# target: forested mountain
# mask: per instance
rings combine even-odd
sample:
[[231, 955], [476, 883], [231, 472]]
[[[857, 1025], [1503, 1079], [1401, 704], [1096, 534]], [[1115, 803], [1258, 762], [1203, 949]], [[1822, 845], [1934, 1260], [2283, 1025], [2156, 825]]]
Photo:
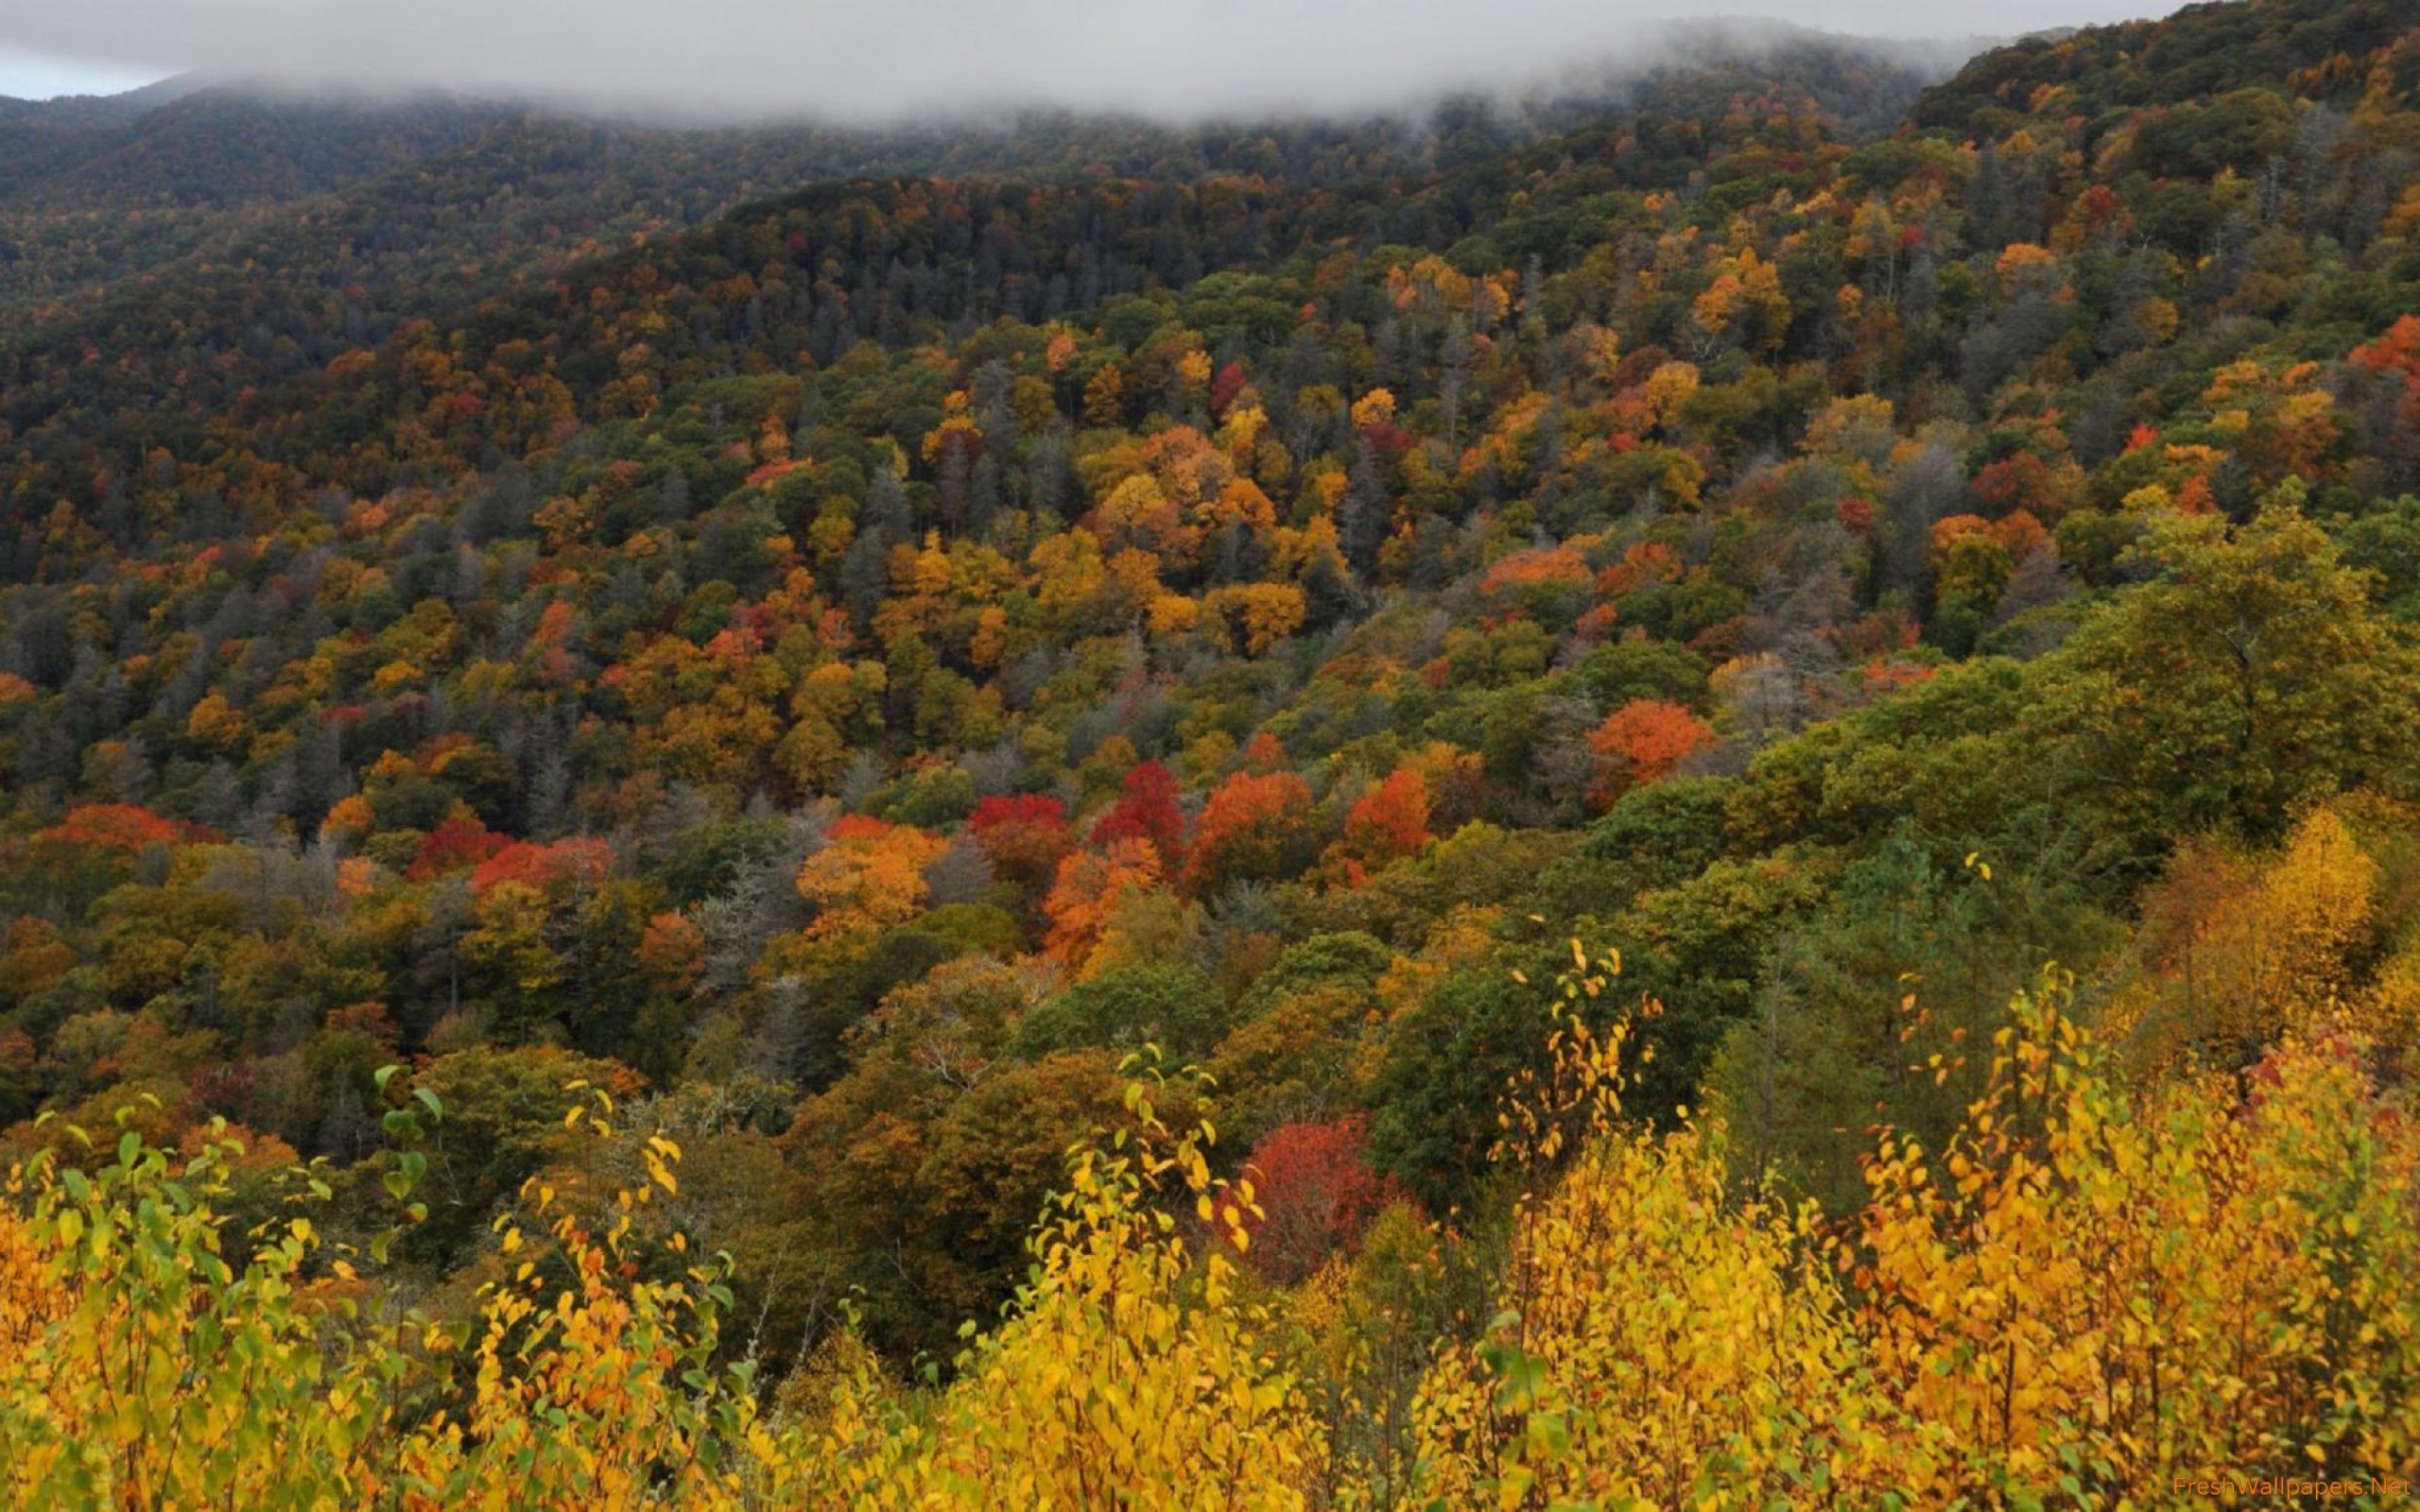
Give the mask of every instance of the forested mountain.
[[2420, 1141], [2409, 1113], [2420, 1014], [2420, 5], [2242, 0], [1990, 51], [1921, 92], [1916, 65], [1815, 38], [1697, 49], [1618, 87], [1391, 121], [1194, 128], [1040, 116], [997, 129], [671, 129], [442, 100], [370, 108], [197, 92], [138, 113], [0, 123], [61, 145], [1, 189], [0, 703], [0, 1137], [19, 1170], [0, 1227], [0, 1445], [19, 1497], [333, 1502], [675, 1496], [710, 1504], [1021, 1505], [2227, 1505], [2210, 1473], [2368, 1486], [2420, 1472]]
[[1651, 43], [1652, 58], [1580, 73], [1522, 98], [1472, 98], [1361, 118], [1231, 119], [1184, 127], [1037, 110], [945, 123], [723, 126], [574, 113], [562, 107], [430, 94], [370, 99], [181, 77], [123, 96], [35, 103], [0, 99], [0, 322], [46, 312], [71, 293], [134, 288], [133, 276], [164, 266], [205, 280], [232, 266], [300, 301], [361, 285], [373, 318], [430, 308], [670, 229], [692, 227], [753, 196], [798, 182], [903, 175], [1074, 179], [1110, 176], [1187, 180], [1234, 173], [1301, 185], [1376, 179], [1485, 159], [1619, 110], [1692, 118], [1780, 73], [1822, 110], [1869, 128], [1886, 129], [1924, 85], [1946, 72], [1939, 47], [1845, 41], [1789, 28], [1736, 26], [1674, 32]]

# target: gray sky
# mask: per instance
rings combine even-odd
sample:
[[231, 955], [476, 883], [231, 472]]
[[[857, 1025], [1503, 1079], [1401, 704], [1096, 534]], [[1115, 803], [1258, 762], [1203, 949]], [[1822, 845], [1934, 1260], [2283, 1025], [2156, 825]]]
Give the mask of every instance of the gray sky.
[[158, 78], [164, 71], [156, 66], [130, 65], [51, 55], [0, 44], [0, 97], [48, 98], [63, 94], [105, 94], [124, 92]]
[[1447, 88], [1523, 85], [1575, 67], [1637, 55], [1656, 20], [1755, 15], [1859, 35], [1951, 38], [1991, 36], [2165, 11], [2171, 0], [0, 0], [0, 92], [38, 95], [120, 88], [181, 69], [318, 81], [436, 84], [467, 90], [530, 89], [638, 105], [863, 116], [1041, 102], [1183, 115], [1208, 112], [1386, 105]]

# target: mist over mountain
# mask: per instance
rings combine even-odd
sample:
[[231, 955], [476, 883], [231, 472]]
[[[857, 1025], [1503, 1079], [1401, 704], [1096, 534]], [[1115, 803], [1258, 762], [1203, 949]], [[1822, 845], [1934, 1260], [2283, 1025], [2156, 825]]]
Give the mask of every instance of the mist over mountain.
[[[211, 257], [230, 279], [254, 255], [290, 265], [320, 237], [342, 235], [370, 291], [372, 321], [440, 302], [628, 237], [696, 223], [749, 197], [797, 183], [893, 174], [1048, 178], [1109, 175], [1186, 180], [1244, 172], [1307, 187], [1468, 165], [1617, 112], [1706, 109], [1719, 91], [1786, 73], [1816, 107], [1857, 132], [1888, 130], [1924, 87], [1954, 70], [1963, 45], [1847, 38], [1759, 22], [1667, 28], [1653, 49], [1565, 68], [1528, 90], [1426, 96], [1384, 112], [1301, 112], [1177, 123], [1155, 116], [1052, 108], [978, 112], [890, 125], [806, 122], [738, 125], [620, 105], [594, 109], [413, 88], [356, 89], [182, 76], [121, 96], [0, 105], [0, 330], [164, 263]], [[473, 270], [425, 267], [420, 251], [442, 246], [482, 215], [493, 252]], [[509, 186], [509, 214], [493, 198]]]
[[[1732, 17], [1693, 23], [1639, 23], [1620, 48], [1564, 49], [1555, 64], [1449, 83], [1398, 76], [1389, 94], [1364, 98], [1343, 91], [1265, 105], [1244, 100], [1169, 110], [1162, 103], [1103, 105], [1046, 94], [1020, 103], [976, 101], [868, 113], [806, 102], [748, 121], [745, 107], [562, 86], [495, 84], [467, 91], [408, 84], [188, 71], [124, 95], [0, 102], [0, 121], [26, 144], [0, 170], [0, 197], [80, 178], [64, 195], [237, 197], [317, 192], [454, 144], [504, 116], [575, 118], [626, 130], [714, 133], [820, 142], [836, 159], [822, 173], [879, 167], [887, 155], [898, 171], [925, 171], [951, 157], [971, 166], [988, 150], [1013, 169], [1016, 139], [1086, 132], [1168, 144], [1219, 142], [1266, 128], [1289, 135], [1366, 131], [1391, 124], [1409, 139], [1426, 135], [1443, 120], [1483, 122], [1506, 139], [1565, 127], [1624, 104], [1646, 80], [1720, 68], [1751, 69], [1780, 59], [1795, 69], [1818, 59], [1874, 66], [1877, 75], [1837, 77], [1823, 104], [1855, 126], [1878, 130], [1895, 122], [1919, 87], [1946, 77], [1989, 42], [1979, 38], [1893, 38], [1841, 35], [1780, 22]], [[178, 154], [177, 139], [228, 138], [222, 150], [246, 159], [252, 184], [227, 189], [208, 176], [175, 183], [175, 168], [113, 185], [128, 160]], [[267, 164], [292, 161], [293, 179], [280, 189]]]
[[1635, 62], [1667, 48], [1674, 32], [1713, 24], [1761, 26], [1783, 23], [1896, 39], [1995, 36], [2138, 13], [2131, 0], [2028, 0], [2016, 6], [1957, 0], [1917, 9], [1868, 0], [1828, 0], [1819, 5], [1508, 0], [1481, 13], [1449, 0], [1357, 0], [1305, 7], [1264, 0], [1213, 6], [1187, 0], [1048, 0], [1007, 9], [965, 0], [931, 0], [907, 7], [829, 0], [773, 8], [728, 0], [669, 6], [659, 0], [432, 0], [407, 7], [360, 0], [218, 0], [203, 7], [153, 0], [98, 0], [87, 6], [29, 9], [10, 18], [0, 38], [62, 52], [120, 59], [131, 50], [158, 67], [304, 82], [429, 86], [719, 116], [773, 115], [886, 121], [1036, 107], [1134, 112], [1175, 121], [1238, 113], [1354, 112], [1400, 106], [1441, 92], [1529, 88], [1602, 58]]

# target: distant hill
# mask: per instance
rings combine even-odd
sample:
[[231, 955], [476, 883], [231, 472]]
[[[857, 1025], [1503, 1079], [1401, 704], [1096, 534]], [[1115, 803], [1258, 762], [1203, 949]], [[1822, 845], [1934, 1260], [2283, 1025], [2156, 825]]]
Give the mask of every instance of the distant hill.
[[[1505, 165], [1529, 173], [1603, 142], [1608, 123], [1672, 122], [1671, 149], [1703, 157], [1710, 139], [1703, 127], [1750, 100], [1787, 101], [1859, 135], [1888, 131], [1923, 87], [1955, 61], [1937, 48], [1885, 45], [1762, 26], [1676, 35], [1645, 69], [1576, 70], [1553, 90], [1522, 98], [1447, 99], [1419, 117], [1292, 118], [1172, 125], [1037, 111], [999, 121], [858, 128], [835, 125], [678, 126], [437, 95], [367, 104], [183, 81], [120, 97], [116, 117], [87, 101], [32, 107], [46, 146], [0, 167], [0, 361], [109, 328], [127, 366], [108, 379], [113, 390], [220, 396], [317, 365], [343, 344], [380, 337], [408, 316], [440, 311], [640, 241], [700, 225], [744, 201], [803, 184], [901, 177], [1086, 181], [1108, 178], [1186, 184], [1228, 177], [1309, 191], [1461, 175], [1468, 184], [1500, 181]], [[212, 352], [201, 389], [157, 370], [171, 351], [189, 370], [193, 352], [139, 333], [167, 318], [211, 349], [236, 328], [251, 337]], [[198, 311], [242, 309], [232, 328]]]
[[1946, 82], [1927, 91], [1910, 114], [1912, 127], [1970, 137], [2008, 131], [2020, 122], [2080, 118], [2097, 133], [2113, 114], [2191, 102], [2211, 105], [2223, 95], [2248, 90], [2342, 106], [2377, 87], [2406, 99], [2420, 64], [2407, 37], [2420, 23], [2420, 0], [2257, 0], [2190, 5], [2163, 19], [2045, 34], [1979, 56]]
[[258, 200], [290, 200], [333, 191], [466, 143], [506, 113], [501, 108], [438, 95], [389, 102], [320, 100], [220, 87], [189, 89], [159, 84], [128, 95], [20, 112], [15, 120], [0, 114], [0, 132], [15, 129], [45, 145], [0, 157], [0, 206], [17, 205], [199, 208]]
[[0, 124], [40, 125], [54, 129], [97, 130], [125, 126], [149, 112], [209, 86], [206, 79], [195, 74], [181, 74], [134, 89], [106, 95], [78, 94], [41, 99], [28, 99], [0, 94]]

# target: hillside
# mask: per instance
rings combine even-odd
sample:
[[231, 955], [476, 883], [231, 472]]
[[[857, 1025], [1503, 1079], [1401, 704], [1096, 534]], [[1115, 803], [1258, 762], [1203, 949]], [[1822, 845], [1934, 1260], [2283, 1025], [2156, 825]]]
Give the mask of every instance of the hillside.
[[[200, 91], [135, 113], [58, 122], [1, 197], [0, 467], [0, 1161], [25, 1161], [0, 1220], [0, 1460], [25, 1498], [97, 1486], [138, 1500], [681, 1494], [703, 1504], [2236, 1504], [2179, 1483], [2288, 1464], [2326, 1483], [2420, 1474], [2420, 1146], [2409, 1116], [2420, 981], [2420, 7], [2245, 0], [1988, 51], [1945, 80], [1835, 42], [1703, 48], [1615, 88], [1395, 121], [1197, 127], [1035, 117], [997, 129], [678, 129], [453, 102], [342, 109]], [[192, 1348], [125, 1407], [73, 1384]], [[270, 1396], [219, 1389], [244, 1359], [305, 1359]], [[233, 1448], [184, 1461], [156, 1447], [172, 1418]], [[289, 1459], [239, 1447], [285, 1418], [316, 1425]]]
[[1677, 31], [1650, 49], [1658, 61], [1615, 60], [1519, 98], [1468, 98], [1368, 117], [1214, 120], [1188, 127], [1033, 110], [1005, 118], [880, 126], [805, 122], [749, 125], [583, 114], [561, 105], [429, 94], [372, 100], [183, 77], [108, 100], [0, 101], [0, 329], [58, 315], [58, 301], [135, 292], [135, 278], [164, 268], [171, 293], [226, 279], [231, 266], [305, 306], [360, 284], [374, 317], [391, 319], [399, 306], [429, 311], [668, 229], [687, 229], [753, 196], [803, 182], [904, 175], [1068, 180], [1103, 175], [1184, 180], [1241, 173], [1305, 186], [1385, 178], [1484, 158], [1624, 109], [1695, 116], [1737, 88], [1778, 77], [1859, 129], [1888, 129], [1920, 89], [1946, 72], [1937, 48], [1850, 41], [1782, 26]]

